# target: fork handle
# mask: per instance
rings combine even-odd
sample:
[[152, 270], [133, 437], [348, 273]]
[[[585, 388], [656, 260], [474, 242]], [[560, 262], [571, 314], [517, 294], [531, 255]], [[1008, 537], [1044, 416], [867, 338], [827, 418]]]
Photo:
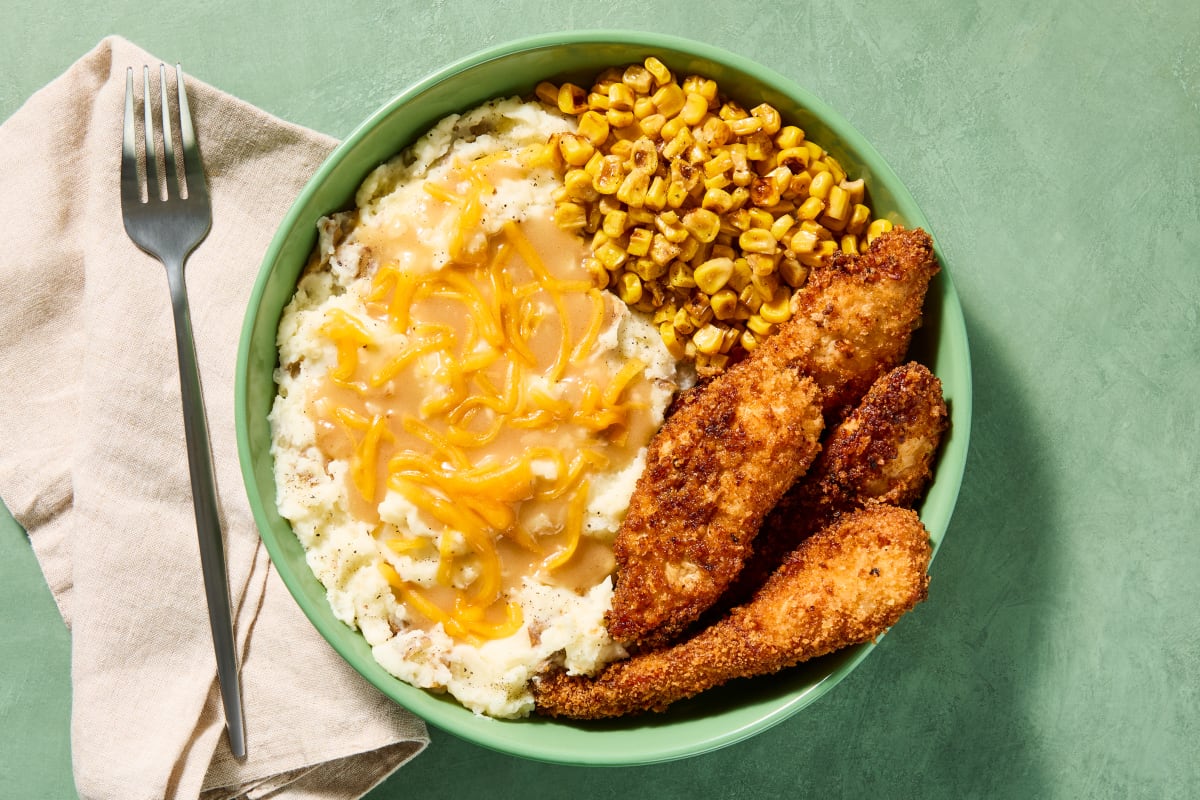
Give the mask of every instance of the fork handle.
[[231, 751], [236, 758], [245, 757], [245, 736], [240, 684], [226, 564], [218, 509], [210, 443], [182, 264], [166, 264], [174, 317], [184, 422], [194, 509], [197, 526], [199, 549], [219, 681]]

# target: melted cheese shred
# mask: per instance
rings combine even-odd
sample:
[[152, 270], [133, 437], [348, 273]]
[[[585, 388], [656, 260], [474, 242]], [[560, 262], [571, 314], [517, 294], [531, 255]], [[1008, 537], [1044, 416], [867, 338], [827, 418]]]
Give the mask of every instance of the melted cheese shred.
[[[430, 217], [453, 220], [445, 267], [412, 267], [433, 262], [428, 243], [411, 233], [374, 243], [380, 258], [364, 297], [365, 315], [332, 309], [320, 329], [337, 355], [308, 409], [327, 435], [321, 448], [331, 457], [348, 452], [353, 514], [375, 525], [382, 556], [377, 567], [409, 611], [460, 641], [474, 644], [511, 635], [523, 624], [521, 607], [510, 596], [526, 576], [553, 583], [556, 574], [570, 572], [575, 582], [588, 570], [564, 569], [580, 559], [593, 472], [630, 464], [650, 432], [637, 412], [649, 407], [651, 387], [641, 359], [621, 360], [600, 345], [619, 314], [612, 297], [596, 289], [582, 264], [583, 245], [547, 218], [505, 222], [491, 234], [482, 225], [495, 177], [519, 167], [520, 161], [502, 154], [459, 165], [450, 182], [423, 184]], [[380, 504], [391, 497], [420, 521], [410, 529], [381, 517]], [[431, 581], [405, 577], [405, 566], [419, 559], [436, 559]], [[572, 588], [584, 591], [607, 574], [607, 566]]]

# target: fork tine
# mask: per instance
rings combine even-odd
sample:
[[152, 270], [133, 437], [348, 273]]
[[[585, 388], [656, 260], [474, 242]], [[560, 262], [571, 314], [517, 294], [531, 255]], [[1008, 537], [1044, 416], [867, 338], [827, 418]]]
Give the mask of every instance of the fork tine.
[[205, 176], [198, 146], [194, 131], [186, 92], [184, 76], [181, 67], [177, 62], [176, 67], [178, 102], [180, 117], [180, 130], [185, 170], [185, 181], [189, 199], [194, 197], [198, 200], [207, 202], [208, 198]]
[[154, 130], [150, 92], [150, 75], [148, 66], [143, 66], [143, 75], [144, 131], [146, 158], [146, 173], [147, 195], [148, 200], [162, 199], [157, 166]]
[[123, 203], [130, 202], [140, 202], [140, 188], [137, 169], [136, 139], [133, 82], [133, 69], [129, 66], [127, 73], [121, 169], [121, 194]]
[[160, 78], [161, 112], [164, 146], [164, 161], [167, 197], [179, 196], [180, 192], [179, 185], [177, 180], [173, 141], [171, 118], [169, 111], [166, 71], [165, 65], [160, 63]]

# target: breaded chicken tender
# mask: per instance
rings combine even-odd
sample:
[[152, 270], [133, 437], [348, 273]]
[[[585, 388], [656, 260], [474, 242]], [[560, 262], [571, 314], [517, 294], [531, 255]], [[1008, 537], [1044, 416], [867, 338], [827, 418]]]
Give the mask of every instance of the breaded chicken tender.
[[807, 283], [793, 298], [793, 317], [753, 352], [765, 362], [798, 369], [820, 386], [822, 404], [828, 415], [841, 416], [861, 398], [873, 382], [903, 361], [913, 333], [920, 325], [927, 286], [939, 270], [930, 236], [923, 230], [897, 228], [876, 238], [867, 251], [859, 256], [836, 253], [810, 272]]
[[[928, 234], [897, 228], [877, 238], [867, 252], [858, 256], [836, 254], [812, 272], [806, 285], [793, 300], [793, 317], [741, 362], [685, 397], [650, 444], [646, 470], [634, 489], [628, 514], [615, 539], [616, 589], [607, 623], [611, 636], [629, 647], [659, 646], [681, 633], [714, 603], [741, 571], [763, 518], [813, 459], [820, 414], [836, 419], [844, 406], [854, 404], [875, 380], [900, 362], [920, 321], [925, 292], [938, 267]], [[813, 380], [816, 395], [789, 389], [797, 374]]]
[[610, 665], [594, 678], [554, 673], [536, 679], [533, 688], [537, 710], [544, 715], [586, 719], [612, 717], [647, 711], [663, 711], [673, 703], [733, 679], [768, 674], [842, 648], [877, 638], [926, 596], [931, 546], [925, 529], [914, 511], [883, 505], [874, 505], [846, 515], [802, 543], [748, 604], [735, 608], [727, 617], [688, 640], [665, 649], [641, 653]]
[[932, 476], [932, 464], [949, 420], [940, 380], [923, 365], [911, 361], [892, 370], [876, 381], [848, 417], [826, 434], [822, 451], [807, 474], [785, 494], [768, 516], [754, 543], [754, 552], [721, 604], [726, 609], [747, 600], [792, 549], [808, 536], [832, 522], [837, 515], [873, 502], [909, 507], [922, 495]]
[[823, 421], [814, 383], [793, 370], [761, 369], [750, 358], [717, 377], [671, 415], [649, 447], [646, 465], [633, 493], [628, 511], [614, 545], [618, 579], [607, 629], [616, 640], [646, 645], [664, 640], [682, 631], [725, 590], [741, 569], [753, 539], [768, 511], [816, 457]]

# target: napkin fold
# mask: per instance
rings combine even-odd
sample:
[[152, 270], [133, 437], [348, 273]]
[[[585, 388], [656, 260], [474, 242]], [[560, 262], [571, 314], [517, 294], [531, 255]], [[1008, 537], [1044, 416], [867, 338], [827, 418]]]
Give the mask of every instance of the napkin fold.
[[129, 240], [122, 225], [118, 182], [126, 68], [149, 64], [154, 76], [161, 61], [120, 37], [108, 37], [0, 126], [0, 497], [25, 528], [72, 638], [72, 750], [76, 786], [82, 798], [357, 798], [428, 745], [424, 723], [396, 706], [350, 668], [314, 630], [278, 578], [261, 543], [245, 495], [236, 452], [233, 403], [235, 357], [243, 315], [262, 255], [281, 217], [336, 141], [275, 118], [189, 76], [189, 99], [214, 205], [212, 231], [187, 262], [187, 284], [213, 449], [243, 681], [249, 758], [238, 762], [228, 750], [204, 594], [188, 474], [171, 308], [164, 269]]

